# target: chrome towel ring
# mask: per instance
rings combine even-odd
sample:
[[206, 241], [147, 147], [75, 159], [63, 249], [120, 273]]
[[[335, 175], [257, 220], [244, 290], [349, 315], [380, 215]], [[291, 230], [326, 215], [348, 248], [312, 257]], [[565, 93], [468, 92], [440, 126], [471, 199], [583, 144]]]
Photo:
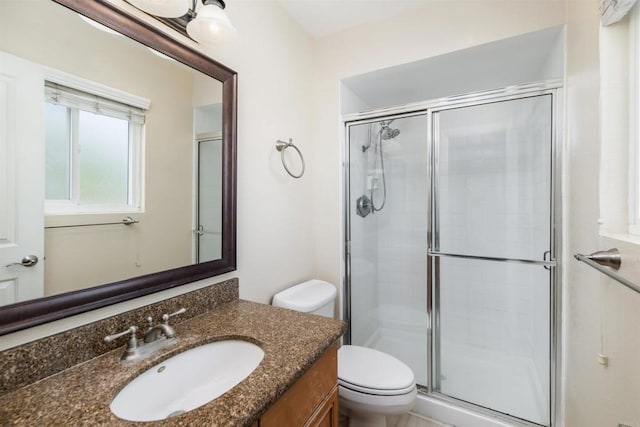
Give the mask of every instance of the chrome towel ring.
[[[281, 160], [284, 168], [289, 175], [294, 178], [301, 178], [305, 171], [305, 163], [304, 158], [300, 150], [293, 143], [291, 138], [289, 138], [289, 143], [281, 140], [276, 140], [276, 148], [281, 154]], [[296, 175], [290, 171], [285, 162], [284, 155], [285, 151], [287, 147], [292, 147], [298, 154], [300, 158], [302, 167], [300, 173]]]

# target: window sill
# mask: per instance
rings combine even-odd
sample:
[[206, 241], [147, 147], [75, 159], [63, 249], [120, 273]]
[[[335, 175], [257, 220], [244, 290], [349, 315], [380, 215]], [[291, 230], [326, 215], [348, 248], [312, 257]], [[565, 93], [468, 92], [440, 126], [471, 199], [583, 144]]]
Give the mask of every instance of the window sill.
[[119, 215], [138, 214], [143, 213], [143, 209], [134, 207], [128, 208], [120, 208], [116, 207], [114, 208], [84, 208], [62, 209], [45, 209], [44, 213], [45, 217], [83, 216], [90, 215]]
[[600, 231], [599, 235], [602, 237], [623, 242], [623, 243], [635, 245], [640, 247], [640, 235], [620, 233], [616, 233]]

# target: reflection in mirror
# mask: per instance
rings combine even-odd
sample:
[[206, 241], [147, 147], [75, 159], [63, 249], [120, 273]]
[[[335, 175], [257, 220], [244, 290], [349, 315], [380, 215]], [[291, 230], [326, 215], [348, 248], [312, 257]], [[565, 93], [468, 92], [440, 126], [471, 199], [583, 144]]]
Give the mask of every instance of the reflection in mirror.
[[[0, 170], [15, 171], [16, 180], [0, 179], [0, 205], [5, 207], [0, 214], [0, 305], [72, 291], [202, 262], [222, 258], [222, 83], [123, 36], [91, 25], [77, 14], [49, 0], [2, 0], [0, 8], [0, 129], [0, 154]], [[9, 264], [20, 261], [25, 255], [36, 255], [41, 261], [30, 267]]]

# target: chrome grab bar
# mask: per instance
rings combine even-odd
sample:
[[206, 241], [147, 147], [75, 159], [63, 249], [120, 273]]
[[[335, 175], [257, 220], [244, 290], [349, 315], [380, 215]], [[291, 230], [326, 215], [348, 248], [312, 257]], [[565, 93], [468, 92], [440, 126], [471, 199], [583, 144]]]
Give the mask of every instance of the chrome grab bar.
[[587, 255], [580, 254], [578, 253], [574, 254], [575, 259], [584, 263], [606, 275], [638, 293], [640, 293], [640, 286], [634, 283], [617, 273], [605, 267], [606, 266], [618, 270], [621, 265], [621, 257], [617, 248], [613, 248], [606, 251], [600, 251]]

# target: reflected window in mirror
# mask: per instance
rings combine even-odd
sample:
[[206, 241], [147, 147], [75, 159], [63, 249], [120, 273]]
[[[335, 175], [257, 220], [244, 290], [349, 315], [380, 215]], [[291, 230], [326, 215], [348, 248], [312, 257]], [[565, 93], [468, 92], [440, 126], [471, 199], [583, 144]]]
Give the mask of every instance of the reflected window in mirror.
[[141, 174], [143, 157], [145, 110], [134, 106], [49, 82], [45, 82], [45, 214], [141, 212]]

